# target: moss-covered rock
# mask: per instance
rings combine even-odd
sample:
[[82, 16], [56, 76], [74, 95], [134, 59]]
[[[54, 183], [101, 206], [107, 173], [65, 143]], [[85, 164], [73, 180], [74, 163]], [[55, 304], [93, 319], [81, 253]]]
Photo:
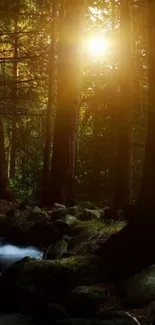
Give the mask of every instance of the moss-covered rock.
[[84, 208], [88, 209], [92, 209], [92, 210], [97, 208], [95, 206], [92, 202], [88, 201], [82, 201], [84, 202], [80, 202], [79, 206], [81, 207], [79, 208], [86, 209]]
[[78, 216], [77, 215], [80, 210], [80, 206], [71, 206], [73, 207], [69, 207], [69, 213], [74, 216]]
[[57, 241], [48, 247], [44, 254], [43, 258], [47, 260], [50, 259], [62, 258], [65, 253], [66, 255], [67, 251], [68, 243], [64, 240], [63, 239], [58, 241]]
[[63, 218], [64, 221], [68, 224], [72, 226], [72, 225], [76, 225], [78, 223], [77, 218], [71, 215], [65, 215]]
[[69, 306], [70, 308], [70, 312], [69, 314], [75, 317], [84, 317], [95, 316], [96, 313], [98, 309], [101, 304], [103, 305], [106, 299], [107, 295], [107, 291], [106, 289], [96, 285], [97, 286], [81, 286], [77, 287], [73, 290], [70, 298], [70, 302]]
[[101, 215], [100, 216], [101, 220], [102, 219], [107, 223], [112, 220], [118, 220], [117, 214], [115, 210], [109, 207], [105, 207], [102, 211]]
[[67, 215], [68, 213], [69, 215], [69, 211], [66, 207], [62, 208], [64, 207], [60, 208], [62, 207], [55, 209], [54, 211], [50, 213], [51, 219], [51, 221], [56, 221], [54, 220], [60, 219]]
[[15, 209], [15, 208], [12, 203], [7, 201], [7, 200], [0, 199], [0, 214], [6, 214], [10, 211]]
[[137, 306], [146, 304], [154, 300], [155, 300], [155, 265], [152, 265], [152, 266], [133, 276], [126, 280], [124, 284], [125, 292], [125, 302], [129, 304]]
[[54, 203], [53, 206], [54, 209], [61, 209], [59, 208], [65, 209], [67, 207], [65, 205], [57, 203]]
[[102, 271], [100, 268], [100, 262], [98, 258], [94, 256], [85, 257], [79, 256], [52, 261], [46, 260], [34, 260], [30, 258], [26, 258], [13, 264], [9, 269], [4, 272], [0, 278], [0, 291], [3, 298], [1, 307], [6, 306], [11, 310], [19, 312], [25, 310], [33, 310], [40, 307], [43, 303], [62, 303], [65, 299], [66, 295], [72, 291], [76, 287], [82, 285], [88, 285], [101, 282], [102, 276]]
[[82, 221], [92, 220], [95, 219], [99, 219], [102, 212], [103, 211], [99, 209], [95, 209], [93, 210], [85, 208], [84, 210], [77, 215], [77, 218]]
[[[49, 217], [45, 211], [41, 211], [41, 209], [40, 211], [36, 209], [33, 209], [30, 214], [28, 219], [29, 221], [44, 222], [46, 223], [49, 219]], [[37, 208], [39, 209], [41, 208]]]
[[96, 230], [92, 229], [86, 229], [88, 230], [84, 230], [78, 234], [79, 235], [73, 237], [70, 241], [68, 247], [68, 249], [72, 249], [74, 248], [81, 243], [84, 242], [90, 238], [94, 236], [97, 236], [98, 232]]

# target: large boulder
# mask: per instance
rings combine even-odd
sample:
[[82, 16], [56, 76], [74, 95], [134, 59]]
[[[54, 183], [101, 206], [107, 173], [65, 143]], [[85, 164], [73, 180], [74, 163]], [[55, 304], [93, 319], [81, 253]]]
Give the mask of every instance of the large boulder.
[[127, 280], [126, 280], [124, 284], [125, 294], [125, 302], [127, 303], [135, 306], [144, 305], [154, 300], [155, 300], [155, 265], [153, 265], [139, 273], [131, 277]]
[[100, 263], [98, 258], [94, 256], [85, 257], [77, 256], [76, 257], [66, 258], [54, 261], [50, 260], [36, 260], [29, 258], [25, 258], [15, 263], [1, 275], [0, 280], [1, 304], [1, 310], [19, 312], [31, 312], [39, 309], [43, 305], [51, 303], [56, 303], [61, 304], [65, 302], [67, 297], [75, 287], [82, 285], [88, 285], [98, 283], [100, 283], [102, 278], [102, 271], [100, 267]]
[[107, 294], [107, 290], [104, 288], [100, 286], [80, 286], [75, 288], [72, 292], [69, 303], [70, 312], [69, 314], [75, 317], [86, 317], [95, 316], [98, 309], [101, 304], [103, 305], [106, 300]]
[[81, 243], [86, 241], [92, 237], [97, 236], [98, 232], [96, 230], [92, 229], [86, 229], [82, 231], [77, 235], [75, 236], [69, 241], [68, 249], [72, 249], [79, 245]]

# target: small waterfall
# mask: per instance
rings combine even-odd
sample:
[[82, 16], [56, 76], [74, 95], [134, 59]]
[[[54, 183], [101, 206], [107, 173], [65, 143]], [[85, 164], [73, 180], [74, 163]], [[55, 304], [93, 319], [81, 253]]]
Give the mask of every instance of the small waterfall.
[[11, 243], [6, 242], [4, 238], [0, 238], [0, 273], [4, 272], [5, 270], [15, 262], [27, 256], [29, 256], [35, 258], [42, 258], [43, 256], [43, 251], [42, 251], [38, 248], [31, 246], [23, 247], [11, 244]]

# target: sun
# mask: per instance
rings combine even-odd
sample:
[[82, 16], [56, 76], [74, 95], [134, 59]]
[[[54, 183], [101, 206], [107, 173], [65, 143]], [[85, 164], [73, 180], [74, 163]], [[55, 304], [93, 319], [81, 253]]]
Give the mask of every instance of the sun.
[[106, 39], [106, 38], [100, 36], [98, 37], [89, 38], [86, 42], [86, 48], [89, 53], [90, 54], [92, 55], [90, 56], [100, 57], [105, 55], [108, 49], [108, 43]]

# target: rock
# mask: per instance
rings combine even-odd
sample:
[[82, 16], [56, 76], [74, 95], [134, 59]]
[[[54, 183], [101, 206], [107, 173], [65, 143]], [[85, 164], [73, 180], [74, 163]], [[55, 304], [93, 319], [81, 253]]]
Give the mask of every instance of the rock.
[[18, 222], [19, 217], [20, 215], [20, 211], [14, 208], [11, 209], [13, 210], [8, 211], [6, 216], [4, 220], [5, 222], [5, 226], [9, 228], [11, 228], [15, 226]]
[[80, 207], [83, 209], [92, 209], [90, 210], [96, 209], [95, 205], [92, 203], [88, 201], [85, 201], [80, 203]]
[[75, 255], [83, 255], [83, 256], [87, 255], [91, 255], [95, 254], [95, 252], [98, 246], [97, 242], [95, 238], [90, 238], [89, 240], [81, 243], [72, 249], [68, 251], [70, 254]]
[[44, 222], [46, 223], [49, 219], [49, 217], [46, 212], [40, 210], [40, 211], [38, 210], [37, 212], [37, 209], [33, 209], [28, 218], [29, 221], [33, 221], [40, 222], [44, 223]]
[[26, 210], [32, 210], [32, 207], [28, 205], [25, 205], [24, 208]]
[[69, 211], [66, 207], [64, 208], [58, 208], [54, 211], [51, 213], [50, 212], [51, 220], [52, 221], [54, 221], [58, 219], [62, 218], [68, 214], [69, 212]]
[[72, 291], [70, 305], [70, 312], [69, 314], [75, 317], [89, 317], [94, 315], [95, 317], [96, 312], [100, 305], [101, 304], [103, 304], [106, 299], [107, 295], [107, 290], [98, 286], [81, 286], [76, 288]]
[[15, 219], [19, 217], [20, 213], [20, 211], [13, 207], [11, 207], [13, 208], [6, 213], [6, 214], [8, 218]]
[[73, 207], [69, 207], [69, 209], [68, 209], [70, 214], [74, 216], [76, 216], [80, 210], [80, 207], [78, 206], [71, 206]]
[[67, 235], [64, 235], [63, 238], [67, 243], [72, 239], [72, 237]]
[[47, 259], [45, 260], [51, 259], [62, 258], [65, 253], [66, 255], [68, 243], [64, 240], [62, 240], [64, 239], [60, 240], [48, 247], [48, 248], [45, 252], [43, 256], [43, 259]]
[[58, 208], [65, 209], [66, 209], [66, 206], [62, 204], [56, 203], [54, 203], [53, 208], [56, 209], [60, 209]]
[[54, 261], [44, 260], [36, 260], [29, 258], [25, 258], [15, 263], [0, 276], [0, 290], [2, 299], [1, 302], [1, 311], [6, 307], [8, 312], [14, 311], [19, 312], [34, 312], [41, 308], [41, 306], [47, 305], [53, 303], [64, 304], [69, 293], [77, 286], [94, 284], [96, 283], [100, 283], [102, 278], [102, 272], [98, 258], [94, 256], [81, 257], [78, 256]]
[[84, 221], [96, 219], [99, 219], [101, 214], [102, 210], [94, 210], [86, 209], [86, 208], [82, 211], [84, 212], [79, 213], [77, 217], [78, 217], [79, 220]]
[[14, 313], [8, 314], [4, 313], [0, 313], [0, 324], [3, 325], [29, 325], [27, 324], [35, 325], [34, 321], [33, 320], [33, 316], [18, 314]]
[[15, 209], [14, 208], [14, 207], [12, 203], [2, 199], [0, 199], [0, 214], [3, 214], [1, 215], [6, 214], [10, 211]]
[[113, 220], [118, 220], [117, 214], [115, 210], [109, 207], [105, 207], [102, 211], [101, 216], [100, 214], [100, 218], [104, 220], [106, 222]]
[[29, 198], [25, 198], [21, 203], [20, 206], [21, 210], [23, 208], [25, 208], [25, 206], [30, 206], [32, 209], [35, 205], [35, 203], [33, 199]]
[[39, 206], [34, 206], [33, 210], [31, 211], [35, 213], [36, 212], [41, 212], [42, 211], [41, 208], [37, 207]]
[[51, 325], [56, 321], [63, 318], [63, 319], [68, 317], [67, 313], [65, 309], [62, 305], [52, 303], [54, 304], [48, 304], [48, 305], [43, 307], [36, 313], [35, 320], [40, 323], [40, 321], [44, 323], [42, 324], [51, 324]]
[[97, 235], [99, 233], [95, 230], [91, 229], [86, 229], [88, 230], [84, 230], [74, 237], [69, 241], [68, 249], [72, 249], [79, 245], [81, 243], [86, 241], [92, 237]]
[[67, 235], [72, 236], [72, 227], [66, 222], [64, 220], [58, 219], [59, 220], [55, 220], [51, 225], [53, 228], [54, 229], [56, 228], [59, 232], [62, 235], [60, 236]]
[[122, 312], [116, 311], [117, 312], [113, 311], [114, 312], [110, 312], [104, 313], [104, 314], [102, 318], [82, 318], [84, 319], [69, 318], [61, 320], [58, 321], [57, 324], [62, 325], [81, 325], [85, 324], [90, 325], [140, 325], [140, 324], [136, 318], [131, 316], [129, 313]]
[[67, 215], [62, 219], [69, 225], [73, 225], [77, 224], [77, 220], [76, 217], [75, 217], [71, 215]]
[[124, 284], [125, 294], [125, 302], [132, 305], [136, 306], [143, 305], [152, 301], [155, 300], [155, 265], [153, 265], [139, 273], [131, 277], [127, 280], [126, 280]]

